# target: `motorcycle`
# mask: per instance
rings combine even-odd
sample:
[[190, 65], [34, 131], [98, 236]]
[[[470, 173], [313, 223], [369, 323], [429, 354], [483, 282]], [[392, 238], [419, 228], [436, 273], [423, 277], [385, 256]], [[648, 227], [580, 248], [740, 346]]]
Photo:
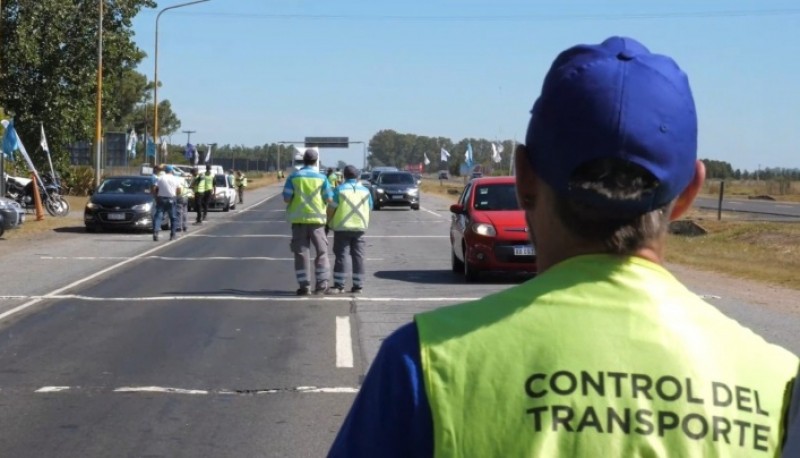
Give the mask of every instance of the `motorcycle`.
[[[61, 187], [57, 180], [53, 178], [50, 174], [42, 174], [42, 183], [39, 183], [39, 193], [43, 206], [50, 215], [58, 217], [65, 216], [69, 213], [70, 207], [68, 201], [61, 196]], [[33, 180], [28, 180], [17, 177], [7, 176], [6, 191], [6, 196], [16, 201], [25, 209], [35, 209], [35, 203], [33, 189]]]

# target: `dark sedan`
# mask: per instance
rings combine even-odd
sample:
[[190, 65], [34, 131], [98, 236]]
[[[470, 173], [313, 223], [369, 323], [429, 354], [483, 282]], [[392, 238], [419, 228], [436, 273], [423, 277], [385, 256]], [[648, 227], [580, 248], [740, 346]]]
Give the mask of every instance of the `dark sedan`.
[[413, 210], [419, 210], [420, 206], [419, 191], [419, 186], [417, 181], [412, 173], [399, 171], [395, 172], [384, 171], [378, 175], [371, 188], [373, 195], [373, 205], [375, 210], [380, 210], [381, 207], [388, 206], [408, 206]]
[[84, 221], [87, 232], [93, 232], [99, 229], [130, 229], [148, 231], [152, 230], [154, 207], [154, 198], [152, 194], [153, 180], [152, 176], [113, 176], [105, 179], [93, 192], [85, 208], [84, 215]]

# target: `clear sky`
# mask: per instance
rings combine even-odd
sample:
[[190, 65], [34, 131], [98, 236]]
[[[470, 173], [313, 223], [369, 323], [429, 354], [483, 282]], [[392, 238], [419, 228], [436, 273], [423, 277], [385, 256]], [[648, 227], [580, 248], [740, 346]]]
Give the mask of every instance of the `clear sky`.
[[[352, 141], [368, 141], [378, 130], [391, 129], [404, 133], [451, 138], [455, 143], [465, 137], [523, 141], [530, 109], [541, 88], [542, 79], [557, 53], [577, 43], [596, 43], [612, 35], [632, 36], [656, 52], [672, 56], [689, 76], [699, 113], [699, 157], [728, 161], [736, 168], [800, 167], [800, 4], [795, 0], [668, 1], [407, 0], [394, 2], [369, 0], [214, 0], [164, 12], [159, 22], [159, 100], [169, 99], [183, 124], [181, 130], [194, 130], [192, 142], [254, 146], [272, 142], [302, 140], [307, 136], [347, 136]], [[134, 21], [135, 41], [148, 55], [138, 70], [153, 80], [156, 10], [143, 10]], [[325, 149], [323, 159], [361, 164], [363, 148], [359, 145], [346, 149]], [[173, 133], [170, 143], [186, 143], [186, 133]], [[182, 0], [159, 2], [159, 8], [180, 4]]]

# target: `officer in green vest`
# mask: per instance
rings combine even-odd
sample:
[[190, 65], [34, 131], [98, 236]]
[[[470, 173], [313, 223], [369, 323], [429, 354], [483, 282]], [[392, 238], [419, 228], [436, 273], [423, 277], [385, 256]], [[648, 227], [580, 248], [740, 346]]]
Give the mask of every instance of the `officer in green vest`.
[[216, 187], [214, 181], [214, 177], [210, 165], [206, 165], [206, 169], [205, 172], [196, 176], [193, 185], [195, 192], [195, 206], [197, 213], [196, 224], [201, 224], [206, 219], [211, 196], [216, 194]]
[[292, 240], [290, 246], [294, 255], [295, 272], [299, 287], [296, 294], [301, 296], [310, 294], [311, 279], [308, 270], [311, 246], [313, 245], [316, 254], [314, 262], [315, 270], [315, 293], [324, 295], [328, 290], [329, 263], [327, 254], [328, 242], [325, 233], [327, 219], [326, 206], [332, 202], [332, 188], [326, 176], [317, 171], [318, 153], [315, 148], [307, 148], [303, 156], [304, 166], [287, 177], [282, 196], [287, 204], [287, 218], [292, 226]]
[[248, 184], [246, 175], [245, 175], [238, 169], [235, 173], [234, 184], [237, 190], [238, 198], [238, 203], [243, 204], [243, 199], [244, 191]]
[[653, 53], [632, 38], [612, 37], [597, 45], [579, 45], [559, 54], [545, 77], [542, 90], [532, 109], [525, 143], [515, 150], [517, 198], [526, 218], [537, 255], [538, 275], [525, 283], [478, 300], [423, 313], [385, 339], [328, 456], [547, 457], [777, 457], [781, 452], [790, 389], [798, 368], [797, 356], [744, 328], [681, 284], [663, 267], [668, 224], [688, 211], [705, 178], [705, 167], [697, 158], [697, 115], [687, 76], [670, 57]]
[[335, 189], [333, 195], [333, 201], [328, 210], [329, 225], [334, 231], [334, 245], [333, 249], [335, 257], [334, 270], [334, 284], [328, 293], [335, 294], [344, 293], [346, 278], [346, 256], [349, 251], [352, 263], [352, 284], [351, 293], [357, 294], [362, 292], [365, 274], [364, 260], [366, 242], [364, 236], [369, 225], [370, 211], [372, 207], [371, 192], [358, 181], [359, 173], [355, 166], [349, 165], [344, 168], [345, 182]]

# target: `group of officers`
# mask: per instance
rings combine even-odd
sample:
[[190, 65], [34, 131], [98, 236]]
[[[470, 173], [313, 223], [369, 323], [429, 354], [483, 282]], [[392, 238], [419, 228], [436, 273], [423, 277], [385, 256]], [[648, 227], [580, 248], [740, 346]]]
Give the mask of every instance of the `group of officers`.
[[[156, 198], [156, 207], [153, 222], [153, 240], [158, 242], [158, 236], [165, 213], [170, 221], [170, 241], [176, 237], [176, 229], [185, 233], [188, 229], [187, 225], [188, 205], [189, 198], [184, 189], [187, 185], [182, 178], [174, 175], [174, 167], [170, 165], [158, 164], [154, 170], [154, 186], [153, 193]], [[206, 219], [210, 202], [216, 194], [216, 186], [213, 173], [210, 165], [206, 165], [205, 171], [200, 174], [197, 168], [193, 168], [188, 183], [192, 190], [195, 198], [196, 220], [195, 224], [201, 224]], [[247, 177], [240, 171], [232, 171], [234, 187], [236, 187], [238, 203], [243, 203], [245, 189], [247, 185]]]
[[[294, 255], [295, 274], [298, 284], [297, 295], [303, 296], [311, 293], [311, 276], [308, 268], [312, 245], [315, 251], [314, 264], [314, 294], [344, 294], [347, 280], [346, 257], [349, 252], [352, 260], [352, 285], [350, 292], [356, 294], [363, 292], [365, 276], [364, 256], [365, 252], [365, 233], [369, 225], [370, 212], [372, 208], [371, 192], [359, 182], [359, 171], [352, 164], [344, 167], [342, 181], [338, 177], [338, 173], [329, 169], [327, 176], [319, 172], [316, 167], [319, 157], [315, 150], [307, 149], [303, 157], [303, 167], [287, 177], [283, 192], [284, 201], [287, 205], [287, 218], [292, 227], [291, 249]], [[335, 257], [333, 279], [333, 285], [329, 287], [329, 262], [327, 254], [328, 243], [327, 230], [334, 230], [334, 245], [333, 250]]]

